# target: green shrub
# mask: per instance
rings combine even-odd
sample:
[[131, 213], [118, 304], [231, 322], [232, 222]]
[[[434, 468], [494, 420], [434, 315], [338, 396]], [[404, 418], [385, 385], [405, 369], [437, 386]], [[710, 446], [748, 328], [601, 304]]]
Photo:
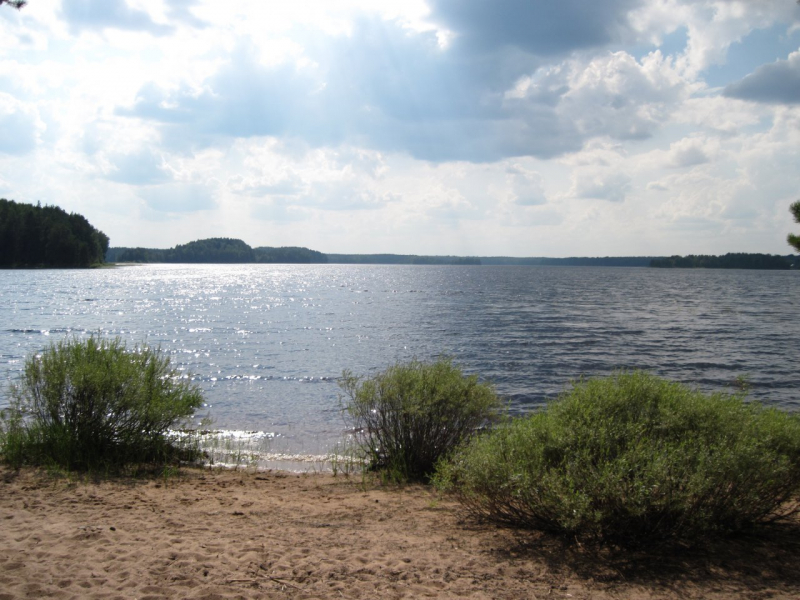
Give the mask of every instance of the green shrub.
[[668, 538], [690, 539], [694, 536], [741, 529], [755, 523], [778, 519], [796, 511], [795, 497], [800, 489], [800, 420], [798, 416], [744, 402], [743, 396], [706, 395], [638, 371], [581, 383], [543, 410], [478, 437], [440, 465], [434, 482], [442, 489], [453, 491], [474, 514], [505, 524], [559, 532], [574, 536], [626, 543]]
[[3, 412], [0, 453], [11, 464], [49, 464], [68, 469], [103, 468], [164, 458], [175, 450], [166, 437], [169, 428], [201, 406], [203, 400], [199, 388], [180, 378], [160, 350], [145, 346], [129, 351], [120, 340], [98, 340], [93, 337], [84, 341], [70, 340], [51, 345], [38, 356], [28, 358], [20, 381], [11, 387], [11, 406]]
[[384, 471], [396, 480], [425, 480], [433, 471], [437, 461], [456, 447], [477, 429], [496, 417], [500, 406], [499, 399], [489, 385], [479, 382], [476, 376], [465, 377], [449, 360], [442, 359], [434, 363], [411, 362], [406, 364], [395, 364], [374, 377], [363, 381], [346, 371], [340, 384], [348, 399], [346, 409], [352, 421], [357, 441], [371, 468]]

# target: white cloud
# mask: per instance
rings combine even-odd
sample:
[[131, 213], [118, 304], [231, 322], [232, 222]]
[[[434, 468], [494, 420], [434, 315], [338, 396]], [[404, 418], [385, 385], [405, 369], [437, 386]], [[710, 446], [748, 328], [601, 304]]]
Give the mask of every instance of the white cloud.
[[118, 154], [109, 158], [113, 169], [107, 174], [107, 178], [115, 182], [139, 185], [163, 183], [171, 179], [171, 175], [163, 157], [147, 149], [143, 149], [137, 152], [129, 154]]
[[515, 203], [523, 206], [531, 206], [545, 204], [547, 200], [543, 187], [543, 180], [541, 176], [538, 172], [528, 170], [516, 164], [506, 170], [508, 171], [507, 180], [511, 191], [511, 195]]
[[766, 29], [778, 23], [785, 23], [789, 29], [792, 22], [796, 23], [800, 14], [795, 4], [781, 0], [657, 0], [643, 4], [632, 13], [631, 22], [642, 37], [658, 43], [666, 35], [681, 29], [686, 29], [687, 45], [678, 58], [677, 67], [689, 78], [702, 77], [703, 72], [713, 65], [725, 64], [730, 45], [744, 39], [751, 32], [758, 29]]
[[203, 211], [214, 208], [216, 204], [214, 199], [213, 188], [207, 185], [184, 183], [170, 183], [161, 185], [144, 187], [139, 190], [138, 194], [146, 203], [151, 210], [157, 213], [177, 213]]
[[776, 32], [785, 45], [797, 40], [800, 6], [783, 0], [609, 0], [548, 3], [438, 0], [375, 3], [370, 0], [313, 0], [276, 3], [248, 0], [225, 4], [208, 0], [36, 0], [20, 11], [0, 10], [0, 167], [3, 195], [23, 201], [59, 203], [107, 229], [113, 244], [165, 246], [213, 235], [241, 237], [252, 244], [309, 245], [323, 250], [538, 255], [680, 252], [696, 249], [697, 231], [708, 232], [705, 249], [723, 252], [746, 248], [783, 252], [790, 221], [786, 208], [800, 190], [800, 113], [793, 84], [798, 54], [790, 51], [718, 83], [734, 47], [746, 51], [760, 39], [754, 32]]
[[688, 83], [680, 77], [669, 61], [657, 51], [648, 55], [640, 62], [624, 51], [596, 58], [587, 64], [573, 67], [569, 91], [564, 98], [564, 113], [576, 122], [580, 131], [587, 136], [607, 135], [619, 139], [635, 139], [649, 137], [669, 118], [680, 102], [688, 96], [690, 91]]
[[703, 140], [695, 138], [685, 138], [671, 144], [668, 152], [670, 165], [678, 168], [689, 167], [709, 162], [710, 159]]
[[613, 202], [623, 202], [630, 187], [631, 179], [627, 174], [606, 170], [589, 169], [576, 174], [573, 181], [572, 194], [579, 198], [587, 198], [607, 200]]

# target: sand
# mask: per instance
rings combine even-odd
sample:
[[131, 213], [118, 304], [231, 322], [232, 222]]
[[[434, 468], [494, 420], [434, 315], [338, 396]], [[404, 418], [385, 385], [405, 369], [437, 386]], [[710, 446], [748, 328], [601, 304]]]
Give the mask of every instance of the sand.
[[355, 477], [277, 472], [186, 470], [171, 478], [92, 482], [0, 468], [0, 600], [23, 598], [96, 598], [100, 599], [219, 598], [599, 598], [800, 598], [800, 537], [796, 526], [756, 538], [742, 538], [690, 551], [681, 548], [637, 553], [601, 551], [540, 534], [503, 529], [471, 520], [456, 503], [424, 487], [391, 488]]

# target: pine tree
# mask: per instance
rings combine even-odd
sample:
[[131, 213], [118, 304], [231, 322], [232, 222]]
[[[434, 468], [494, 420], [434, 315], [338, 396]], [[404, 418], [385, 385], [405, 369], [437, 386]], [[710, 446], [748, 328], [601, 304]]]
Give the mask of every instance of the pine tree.
[[[787, 238], [788, 243], [792, 246], [800, 253], [800, 236], [792, 234], [789, 234]], [[794, 216], [796, 222], [800, 223], [800, 200], [799, 200], [790, 206], [790, 210]]]

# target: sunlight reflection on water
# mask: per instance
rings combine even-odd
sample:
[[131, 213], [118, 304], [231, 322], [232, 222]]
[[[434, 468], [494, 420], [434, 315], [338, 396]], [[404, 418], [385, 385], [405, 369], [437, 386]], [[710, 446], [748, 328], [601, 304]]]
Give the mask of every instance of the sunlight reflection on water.
[[94, 333], [157, 346], [169, 353], [176, 367], [192, 375], [204, 391], [216, 429], [270, 432], [278, 452], [324, 453], [347, 429], [340, 410], [337, 380], [344, 368], [363, 374], [375, 373], [394, 361], [450, 355], [466, 370], [491, 380], [517, 413], [545, 403], [581, 375], [605, 375], [618, 368], [641, 368], [709, 390], [730, 390], [736, 376], [748, 374], [754, 398], [785, 407], [800, 408], [798, 394], [800, 273], [790, 272], [682, 270], [615, 268], [381, 266], [325, 265], [151, 265], [137, 267], [84, 271], [0, 271], [0, 369], [5, 380], [17, 378], [27, 354], [38, 352], [51, 341]]

